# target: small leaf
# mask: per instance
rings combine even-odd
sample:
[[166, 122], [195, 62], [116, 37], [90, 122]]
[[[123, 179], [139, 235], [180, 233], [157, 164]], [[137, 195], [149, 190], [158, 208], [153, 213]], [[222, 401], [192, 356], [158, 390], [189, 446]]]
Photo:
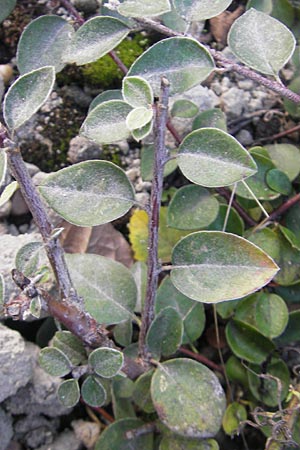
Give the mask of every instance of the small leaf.
[[286, 327], [288, 322], [288, 315], [289, 313], [286, 304], [282, 298], [275, 294], [264, 293], [259, 296], [256, 306], [256, 315], [255, 319], [259, 331], [267, 337], [271, 339], [278, 336], [282, 334]]
[[98, 407], [102, 406], [105, 402], [106, 398], [106, 392], [100, 381], [97, 377], [93, 376], [88, 376], [84, 381], [81, 388], [81, 394], [84, 401], [86, 403], [90, 406], [94, 407]]
[[65, 65], [62, 59], [63, 52], [66, 50], [74, 34], [74, 29], [66, 20], [61, 17], [53, 15], [44, 15], [30, 22], [28, 26], [24, 30], [18, 43], [17, 56], [17, 63], [20, 73], [23, 74], [45, 66], [54, 66], [57, 73], [61, 71]]
[[200, 21], [205, 20], [218, 15], [226, 9], [230, 4], [233, 0], [200, 0], [173, 0], [174, 5], [179, 14], [188, 22], [193, 21]]
[[153, 102], [153, 94], [152, 89], [150, 85], [146, 80], [138, 76], [134, 76], [130, 77], [128, 76], [123, 79], [123, 84], [122, 91], [124, 99], [128, 104], [135, 108], [143, 106], [148, 108]]
[[130, 136], [130, 132], [126, 125], [126, 120], [127, 116], [132, 109], [130, 105], [120, 100], [110, 100], [100, 104], [91, 110], [81, 127], [80, 134], [100, 144], [108, 144], [126, 139]]
[[133, 394], [133, 400], [138, 407], [147, 413], [151, 413], [156, 412], [151, 398], [150, 391], [151, 381], [154, 371], [155, 370], [151, 370], [141, 375], [135, 382]]
[[[228, 218], [226, 228], [226, 232], [236, 234], [242, 236], [244, 235], [244, 228], [245, 228], [243, 220], [241, 218], [234, 208], [230, 208], [230, 212]], [[207, 228], [207, 230], [218, 231], [222, 231], [224, 226], [225, 220], [227, 214], [228, 206], [220, 203], [219, 208], [219, 212], [217, 217], [214, 222], [211, 223]]]
[[15, 260], [16, 268], [20, 271], [26, 276], [30, 276], [34, 275], [37, 270], [38, 270], [39, 266], [42, 262], [42, 255], [45, 256], [44, 246], [42, 242], [30, 242], [19, 249], [16, 255]]
[[116, 342], [124, 347], [130, 345], [132, 341], [133, 325], [131, 320], [127, 320], [115, 325], [113, 331], [113, 335]]
[[17, 0], [3, 0], [1, 1], [0, 18], [0, 22], [1, 22], [6, 19], [16, 6]]
[[2, 207], [13, 195], [19, 187], [19, 185], [17, 181], [14, 181], [7, 185], [3, 191], [0, 196], [0, 207]]
[[120, 263], [98, 255], [88, 254], [68, 254], [66, 259], [74, 285], [79, 295], [83, 297], [86, 310], [100, 323], [109, 324], [115, 324], [131, 318], [136, 302], [136, 286], [133, 278], [129, 270]]
[[184, 328], [184, 333], [182, 339], [182, 343], [184, 344], [193, 342], [201, 336], [205, 326], [205, 313], [203, 304], [190, 299], [176, 289], [171, 281], [170, 277], [165, 277], [163, 281], [160, 285], [157, 293], [155, 305], [155, 311], [157, 315], [162, 309], [170, 306], [176, 309], [182, 319]]
[[131, 267], [131, 271], [135, 281], [137, 288], [137, 303], [134, 311], [141, 312], [142, 309], [144, 304], [144, 300], [146, 295], [147, 279], [147, 266], [144, 262], [138, 261]]
[[2, 186], [5, 180], [7, 171], [7, 155], [5, 151], [3, 150], [1, 151], [0, 152], [0, 186]]
[[51, 93], [55, 80], [55, 71], [53, 66], [47, 66], [28, 73], [18, 78], [9, 89], [5, 97], [3, 108], [5, 121], [8, 127], [12, 130], [17, 129], [33, 116], [45, 102]]
[[53, 339], [52, 345], [60, 350], [67, 356], [74, 366], [78, 365], [86, 360], [87, 356], [83, 345], [80, 339], [68, 331], [57, 331]]
[[285, 238], [291, 245], [294, 248], [298, 250], [300, 250], [300, 241], [299, 239], [294, 232], [287, 228], [281, 225], [279, 225], [279, 228], [282, 234]]
[[276, 169], [271, 169], [273, 170], [268, 171], [266, 175], [266, 181], [269, 187], [275, 191], [280, 193], [284, 195], [288, 195], [291, 193], [292, 189], [292, 185], [288, 177], [285, 173], [280, 170]]
[[113, 450], [111, 449], [120, 450], [153, 450], [153, 434], [151, 433], [146, 434], [139, 436], [135, 436], [130, 439], [126, 438], [126, 433], [138, 428], [145, 424], [140, 419], [132, 418], [126, 418], [124, 419], [118, 420], [108, 426], [100, 435], [95, 447], [95, 450]]
[[214, 436], [219, 430], [226, 403], [224, 392], [215, 374], [202, 364], [186, 358], [181, 358], [168, 361], [158, 366], [152, 378], [151, 389], [151, 394], [154, 405], [160, 419], [168, 428], [177, 434], [188, 437], [208, 438]]
[[247, 418], [247, 412], [245, 406], [236, 402], [234, 402], [229, 404], [227, 408], [223, 417], [222, 424], [224, 430], [226, 434], [231, 435], [238, 433], [240, 425], [240, 423], [246, 420]]
[[138, 58], [131, 67], [127, 76], [140, 76], [146, 79], [151, 85], [155, 96], [160, 94], [161, 77], [165, 76], [170, 83], [170, 95], [174, 94], [184, 92], [202, 81], [211, 73], [215, 66], [212, 58], [206, 48], [193, 39], [184, 37], [172, 37], [161, 41], [155, 44], [151, 47]]
[[273, 6], [273, 4], [272, 0], [248, 0], [246, 8], [247, 10], [251, 8], [254, 8], [258, 10], [267, 14], [271, 14]]
[[241, 361], [240, 359], [233, 355], [231, 355], [226, 362], [225, 369], [226, 369], [226, 373], [230, 381], [237, 383], [247, 388], [248, 386], [248, 372], [245, 366]]
[[269, 145], [265, 146], [270, 158], [277, 169], [285, 173], [288, 177], [291, 182], [297, 177], [300, 172], [300, 151], [295, 145], [284, 143], [281, 144], [277, 144]]
[[39, 356], [38, 361], [41, 367], [49, 374], [53, 376], [57, 376], [62, 377], [68, 374], [72, 370], [72, 366], [71, 362], [65, 354], [60, 350], [56, 348], [48, 347], [44, 347], [40, 352]]
[[198, 112], [198, 106], [193, 102], [189, 100], [184, 99], [180, 99], [180, 100], [175, 101], [171, 109], [171, 116], [176, 117], [187, 118], [191, 118], [195, 116]]
[[80, 398], [80, 393], [78, 381], [74, 379], [70, 379], [63, 382], [62, 382], [58, 389], [58, 390], [57, 394], [60, 401], [65, 407], [69, 407], [69, 408], [73, 407], [79, 402]]
[[97, 106], [101, 104], [102, 103], [112, 100], [123, 100], [122, 90], [118, 89], [113, 89], [115, 90], [108, 90], [101, 93], [95, 97], [92, 101], [89, 106], [89, 112]]
[[159, 360], [161, 356], [169, 356], [175, 353], [181, 344], [183, 332], [183, 323], [181, 317], [175, 308], [168, 306], [160, 311], [154, 319], [151, 324], [146, 337], [146, 345], [153, 358]]
[[266, 74], [277, 76], [280, 69], [285, 65], [292, 55], [294, 51], [296, 43], [294, 36], [287, 27], [277, 20], [264, 13], [252, 8], [234, 22], [228, 36], [228, 41], [230, 49], [236, 57], [245, 64], [254, 69]]
[[117, 375], [121, 369], [123, 365], [124, 360], [123, 355], [120, 351], [110, 348], [101, 347], [95, 350], [90, 354], [88, 360], [89, 364], [94, 370], [96, 374], [102, 377], [107, 378], [111, 378]]
[[185, 176], [191, 181], [197, 184], [208, 187], [216, 187], [229, 185], [253, 175], [256, 171], [256, 164], [246, 149], [243, 148], [236, 139], [223, 131], [216, 128], [203, 128], [192, 132], [182, 141], [177, 158], [179, 167]]
[[97, 60], [112, 50], [126, 37], [130, 30], [125, 23], [113, 17], [103, 16], [99, 16], [91, 19], [84, 23], [78, 30], [72, 38], [70, 45], [66, 49], [63, 58], [65, 62], [80, 65], [86, 64]]
[[147, 136], [151, 133], [153, 126], [153, 122], [151, 119], [147, 124], [140, 128], [135, 129], [131, 131], [132, 137], [138, 142], [145, 138]]
[[118, 12], [126, 17], [149, 17], [158, 16], [171, 10], [171, 6], [169, 0], [156, 0], [154, 3], [153, 0], [143, 0], [142, 2], [139, 0], [124, 0], [117, 8]]
[[250, 325], [238, 320], [231, 320], [226, 327], [226, 335], [227, 341], [233, 353], [240, 358], [256, 364], [262, 364], [275, 348], [274, 344]]
[[[154, 145], [146, 145], [142, 147], [141, 156], [141, 176], [144, 181], [151, 181], [153, 177], [154, 157]], [[167, 162], [164, 167], [164, 177], [168, 176], [171, 173], [177, 168], [177, 162], [175, 158], [168, 161]]]
[[190, 230], [203, 228], [211, 224], [217, 217], [219, 210], [219, 204], [216, 198], [210, 194], [208, 190], [199, 186], [190, 185], [180, 188], [174, 195], [169, 205], [167, 218], [168, 226], [179, 229]]
[[206, 303], [212, 303], [239, 298], [254, 292], [269, 282], [278, 271], [278, 267], [270, 257], [260, 249], [243, 238], [232, 234], [215, 231], [203, 231], [190, 234], [182, 239], [174, 248], [171, 263], [175, 266], [171, 273], [171, 279], [177, 289], [185, 295], [195, 300]]
[[142, 106], [143, 107], [138, 107], [131, 110], [128, 115], [126, 119], [126, 125], [130, 131], [141, 128], [148, 124], [152, 119], [153, 115], [153, 110]]
[[49, 205], [61, 216], [70, 223], [81, 226], [92, 226], [107, 223], [122, 216], [131, 208], [135, 201], [133, 188], [124, 171], [109, 161], [93, 161], [85, 161], [63, 169], [48, 176], [39, 189], [41, 193]]
[[200, 439], [184, 438], [180, 436], [174, 434], [170, 435], [165, 435], [160, 443], [159, 450], [215, 450], [219, 450], [219, 446], [216, 440], [210, 439]]
[[226, 117], [222, 110], [221, 109], [213, 108], [215, 109], [210, 109], [203, 112], [196, 117], [193, 122], [192, 129], [195, 130], [197, 129], [211, 127], [220, 129], [224, 131], [225, 133], [227, 130], [226, 121]]
[[277, 342], [281, 345], [290, 344], [291, 342], [300, 341], [300, 329], [299, 325], [300, 317], [300, 310], [295, 310], [297, 311], [292, 311], [289, 315], [289, 319], [288, 324], [284, 332], [281, 336], [278, 337]]

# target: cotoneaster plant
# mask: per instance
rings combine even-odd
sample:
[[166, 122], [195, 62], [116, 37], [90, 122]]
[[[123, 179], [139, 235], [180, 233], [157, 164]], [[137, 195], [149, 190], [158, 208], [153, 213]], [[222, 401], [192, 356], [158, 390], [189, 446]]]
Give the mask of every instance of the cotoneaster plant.
[[[38, 317], [43, 309], [65, 326], [53, 337], [52, 346], [41, 350], [39, 361], [48, 373], [64, 378], [57, 393], [64, 405], [72, 407], [82, 398], [85, 403], [96, 408], [111, 404], [115, 420], [99, 437], [95, 449], [218, 449], [218, 443], [214, 438], [221, 427], [230, 435], [242, 431], [243, 423], [248, 423], [266, 432], [266, 449], [280, 449], [284, 445], [293, 445], [299, 433], [299, 387], [288, 388], [294, 380], [282, 350], [286, 344], [298, 338], [299, 311], [288, 314], [287, 302], [292, 295], [290, 288], [300, 282], [300, 238], [297, 220], [300, 212], [293, 182], [300, 173], [300, 151], [292, 145], [282, 155], [280, 146], [254, 147], [249, 151], [227, 132], [225, 119], [221, 110], [212, 110], [199, 114], [194, 102], [179, 98], [169, 109], [169, 99], [188, 90], [207, 79], [219, 67], [239, 72], [298, 104], [300, 97], [281, 84], [279, 72], [294, 53], [296, 41], [289, 28], [267, 13], [251, 8], [233, 23], [228, 38], [230, 50], [243, 65], [228, 60], [214, 49], [207, 48], [186, 32], [190, 23], [204, 21], [221, 13], [231, 4], [230, 0], [170, 0], [145, 1], [137, 0], [111, 1], [101, 7], [100, 15], [85, 21], [68, 0], [62, 3], [76, 21], [76, 25], [56, 15], [42, 16], [32, 21], [24, 31], [18, 45], [17, 64], [20, 75], [7, 91], [3, 105], [4, 124], [1, 128], [0, 178], [4, 183], [7, 166], [16, 181], [5, 187], [0, 200], [3, 204], [19, 186], [43, 240], [29, 244], [18, 251], [13, 277], [23, 292], [12, 301], [4, 302], [4, 283], [1, 288], [5, 314], [15, 317], [30, 314]], [[93, 62], [109, 53], [124, 73], [121, 90], [104, 92], [94, 99], [79, 134], [100, 144], [110, 144], [127, 138], [140, 142], [153, 135], [153, 146], [143, 147], [142, 168], [152, 181], [150, 205], [144, 210], [135, 209], [130, 225], [132, 245], [139, 260], [130, 270], [114, 260], [91, 254], [64, 254], [59, 241], [60, 230], [53, 229], [43, 201], [68, 222], [83, 227], [105, 224], [125, 215], [130, 209], [138, 207], [133, 186], [122, 169], [107, 161], [94, 160], [75, 164], [50, 175], [37, 190], [32, 184], [15, 138], [15, 132], [34, 115], [46, 101], [55, 85], [55, 75], [67, 64], [85, 65]], [[201, 356], [195, 346], [205, 327], [204, 304], [212, 304], [217, 326], [217, 312], [226, 325], [226, 339], [232, 354], [221, 367]], [[137, 25], [167, 35], [141, 55], [128, 70], [113, 51]], [[164, 175], [177, 167], [191, 183], [177, 190], [167, 207], [161, 207]], [[170, 122], [170, 116], [195, 117], [192, 132], [180, 139]], [[44, 251], [57, 283], [58, 297], [51, 296], [44, 287]], [[173, 133], [179, 144], [171, 155], [164, 142], [167, 128]], [[16, 2], [6, 0], [1, 20], [9, 14]], [[258, 206], [266, 217], [258, 224], [252, 217]], [[170, 232], [173, 249], [163, 246], [167, 226]], [[145, 224], [138, 237], [134, 223], [137, 217]], [[278, 225], [273, 221], [288, 210], [286, 222]], [[228, 207], [220, 198], [229, 197]], [[264, 404], [264, 412], [254, 409]], [[241, 389], [230, 388], [230, 382]], [[220, 372], [218, 378], [211, 368]]]

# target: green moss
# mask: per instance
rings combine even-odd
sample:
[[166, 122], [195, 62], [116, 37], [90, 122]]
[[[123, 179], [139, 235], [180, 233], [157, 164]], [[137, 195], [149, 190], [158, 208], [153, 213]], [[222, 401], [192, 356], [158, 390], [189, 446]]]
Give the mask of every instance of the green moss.
[[[86, 82], [90, 83], [91, 85], [103, 88], [114, 87], [118, 86], [124, 75], [122, 71], [117, 66], [115, 62], [111, 59], [109, 55], [105, 55], [105, 56], [93, 63], [87, 65], [82, 68], [82, 72]], [[115, 50], [115, 52], [126, 66], [130, 67], [133, 63], [145, 50], [148, 44], [148, 40], [140, 34], [138, 34], [133, 37], [129, 37], [122, 41], [120, 45]]]

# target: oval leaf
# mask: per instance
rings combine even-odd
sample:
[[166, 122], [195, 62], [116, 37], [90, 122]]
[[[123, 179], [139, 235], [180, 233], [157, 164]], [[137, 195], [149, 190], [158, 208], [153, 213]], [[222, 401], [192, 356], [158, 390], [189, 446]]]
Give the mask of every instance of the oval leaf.
[[153, 450], [153, 437], [152, 433], [142, 435], [138, 435], [131, 438], [130, 439], [126, 438], [126, 433], [138, 428], [145, 424], [140, 419], [130, 418], [126, 418], [124, 419], [118, 420], [108, 426], [101, 434], [95, 446], [95, 450], [113, 450], [111, 449], [120, 450]]
[[253, 327], [239, 320], [231, 320], [226, 327], [226, 339], [233, 353], [240, 358], [256, 364], [262, 364], [270, 354], [275, 349], [275, 345], [268, 339], [260, 333]]
[[120, 263], [98, 255], [88, 254], [68, 254], [66, 257], [69, 270], [76, 289], [79, 295], [83, 297], [86, 310], [100, 323], [109, 324], [115, 324], [132, 318], [132, 313], [136, 304], [136, 287], [134, 279], [129, 270]]
[[92, 226], [107, 223], [124, 215], [132, 206], [134, 202], [134, 191], [132, 186], [125, 173], [117, 166], [110, 162], [93, 160], [82, 162], [56, 172], [46, 178], [45, 182], [40, 186], [39, 190], [49, 205], [61, 216], [70, 223], [81, 226]]
[[208, 190], [199, 186], [189, 185], [191, 186], [185, 186], [177, 190], [170, 203], [168, 209], [168, 214], [167, 218], [168, 226], [179, 229], [188, 230], [203, 228], [211, 224], [217, 217], [219, 210], [219, 204], [216, 198], [210, 194]]
[[130, 30], [125, 23], [115, 18], [106, 16], [101, 17], [99, 16], [91, 19], [86, 22], [78, 30], [73, 37], [63, 56], [64, 61], [68, 63], [75, 63], [78, 65], [86, 64], [97, 60], [112, 50], [126, 37]]
[[124, 0], [117, 8], [118, 12], [126, 17], [149, 17], [158, 16], [171, 10], [171, 6], [169, 0], [156, 0], [154, 3], [153, 0], [143, 0], [142, 2], [139, 0]]
[[57, 376], [62, 377], [68, 374], [72, 370], [72, 366], [71, 362], [65, 354], [60, 350], [56, 348], [46, 347], [40, 351], [38, 361], [41, 367], [49, 374], [53, 376]]
[[188, 21], [200, 21], [205, 20], [218, 15], [226, 9], [232, 2], [232, 0], [173, 0], [174, 5], [178, 13]]
[[140, 56], [131, 67], [127, 75], [130, 76], [138, 75], [146, 79], [152, 87], [155, 95], [160, 95], [161, 77], [166, 77], [170, 83], [170, 94], [174, 94], [184, 92], [207, 78], [215, 66], [212, 58], [206, 48], [193, 39], [182, 37], [173, 37], [161, 41], [155, 44]]
[[266, 175], [266, 181], [269, 187], [275, 191], [280, 193], [284, 195], [288, 195], [291, 193], [292, 189], [292, 185], [288, 177], [285, 173], [280, 170], [276, 169], [271, 169], [273, 170], [268, 171]]
[[153, 121], [151, 119], [147, 124], [140, 128], [134, 129], [131, 131], [132, 135], [133, 138], [138, 142], [140, 141], [150, 134], [152, 130], [153, 125]]
[[18, 43], [17, 56], [17, 62], [18, 68], [21, 74], [46, 66], [54, 66], [57, 73], [66, 65], [62, 60], [63, 53], [70, 42], [74, 33], [74, 29], [66, 20], [61, 17], [53, 15], [48, 15], [39, 17], [31, 22], [24, 30]]
[[89, 364], [99, 376], [106, 378], [111, 378], [118, 374], [121, 369], [123, 365], [124, 360], [123, 355], [120, 351], [110, 348], [106, 348], [102, 347], [93, 351], [89, 356], [88, 360]]
[[52, 343], [53, 347], [57, 348], [63, 352], [69, 359], [74, 366], [77, 365], [86, 360], [87, 357], [85, 349], [81, 340], [74, 335], [68, 331], [57, 331], [53, 339]]
[[203, 365], [189, 359], [181, 358], [168, 361], [160, 365], [155, 372], [152, 378], [151, 389], [151, 394], [154, 405], [160, 419], [167, 427], [177, 434], [188, 437], [194, 437], [205, 438], [214, 436], [219, 430], [226, 403], [225, 396], [219, 381], [212, 371]]
[[153, 94], [152, 89], [150, 85], [146, 80], [141, 77], [136, 76], [132, 77], [127, 76], [123, 80], [123, 86], [122, 90], [123, 96], [125, 101], [133, 107], [138, 107], [142, 106], [147, 107], [153, 103]]
[[41, 262], [41, 260], [45, 254], [44, 246], [42, 242], [30, 242], [19, 249], [16, 255], [15, 261], [16, 267], [19, 271], [21, 271], [26, 277], [34, 275], [38, 268]]
[[16, 6], [17, 0], [1, 0], [0, 18], [0, 22], [1, 22], [6, 19]]
[[154, 371], [155, 370], [150, 370], [139, 377], [135, 382], [133, 394], [133, 399], [136, 404], [141, 409], [147, 413], [151, 413], [156, 412], [151, 398], [150, 391], [151, 381]]
[[229, 404], [226, 410], [222, 421], [222, 425], [224, 430], [226, 434], [231, 435], [232, 435], [239, 432], [240, 423], [246, 420], [247, 418], [247, 411], [244, 405], [237, 403], [239, 402], [234, 402], [230, 404]]
[[126, 124], [129, 130], [133, 130], [142, 128], [143, 127], [149, 123], [152, 119], [153, 115], [153, 110], [142, 106], [143, 107], [138, 107], [132, 110], [131, 110], [126, 119]]
[[290, 181], [292, 181], [297, 177], [300, 172], [300, 150], [295, 145], [284, 143], [274, 144], [265, 146], [270, 157], [273, 163], [276, 167], [287, 175]]
[[19, 185], [17, 181], [13, 181], [7, 185], [3, 191], [0, 196], [0, 207], [2, 207], [13, 195], [19, 187]]
[[101, 93], [95, 97], [92, 101], [89, 106], [89, 112], [97, 106], [102, 103], [112, 100], [123, 100], [122, 90], [118, 89], [113, 89], [115, 90], [108, 90]]
[[246, 149], [242, 147], [237, 140], [222, 130], [215, 128], [204, 128], [191, 132], [182, 142], [179, 148], [179, 153], [177, 157], [179, 167], [185, 176], [191, 181], [197, 184], [208, 187], [217, 187], [229, 185], [253, 175], [256, 171], [256, 164]]
[[228, 38], [229, 47], [235, 56], [246, 65], [265, 74], [277, 76], [280, 69], [285, 65], [292, 55], [294, 51], [296, 43], [294, 36], [287, 27], [277, 20], [264, 13], [252, 8], [234, 22], [229, 33]]
[[172, 264], [179, 267], [172, 269], [171, 278], [176, 288], [185, 295], [195, 300], [206, 303], [212, 303], [239, 298], [257, 290], [269, 282], [278, 271], [278, 267], [270, 257], [259, 248], [243, 238], [232, 234], [215, 231], [194, 232], [183, 238], [174, 248], [172, 258]]
[[257, 302], [255, 311], [256, 315], [255, 319], [258, 328], [262, 334], [271, 339], [278, 336], [282, 334], [286, 327], [288, 322], [289, 314], [286, 304], [282, 298], [275, 294], [263, 293], [259, 298]]
[[33, 116], [44, 103], [47, 99], [51, 92], [55, 81], [55, 69], [51, 66], [47, 66], [28, 73], [18, 78], [14, 84], [10, 88], [5, 96], [3, 108], [5, 121], [8, 127], [12, 130], [17, 129]]
[[197, 129], [211, 127], [220, 129], [226, 132], [227, 130], [226, 120], [226, 116], [225, 115], [221, 109], [220, 109], [215, 108], [204, 111], [197, 116], [193, 122], [192, 129], [195, 130]]
[[78, 381], [74, 379], [70, 379], [65, 381], [59, 386], [57, 394], [60, 401], [64, 406], [69, 408], [74, 406], [79, 402], [80, 398], [80, 393]]
[[81, 388], [81, 394], [84, 402], [93, 407], [100, 407], [105, 403], [106, 399], [106, 392], [104, 388], [100, 382], [96, 377], [92, 376], [88, 376], [84, 381]]
[[198, 112], [199, 109], [197, 105], [193, 102], [189, 100], [185, 99], [182, 99], [175, 101], [173, 105], [171, 110], [171, 114], [173, 117], [190, 118], [194, 117]]
[[132, 108], [129, 104], [120, 100], [109, 100], [111, 101], [104, 102], [92, 109], [85, 120], [80, 130], [80, 134], [100, 144], [107, 144], [126, 139], [130, 136], [130, 132], [126, 125], [126, 119]]

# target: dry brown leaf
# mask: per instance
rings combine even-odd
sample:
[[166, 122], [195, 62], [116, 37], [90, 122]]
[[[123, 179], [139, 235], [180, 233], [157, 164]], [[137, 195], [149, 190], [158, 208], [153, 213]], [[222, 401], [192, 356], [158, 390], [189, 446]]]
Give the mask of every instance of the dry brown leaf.
[[230, 29], [233, 23], [244, 11], [244, 7], [240, 6], [233, 12], [225, 11], [219, 15], [210, 19], [210, 30], [215, 40], [219, 43], [226, 45], [227, 41], [227, 36]]

